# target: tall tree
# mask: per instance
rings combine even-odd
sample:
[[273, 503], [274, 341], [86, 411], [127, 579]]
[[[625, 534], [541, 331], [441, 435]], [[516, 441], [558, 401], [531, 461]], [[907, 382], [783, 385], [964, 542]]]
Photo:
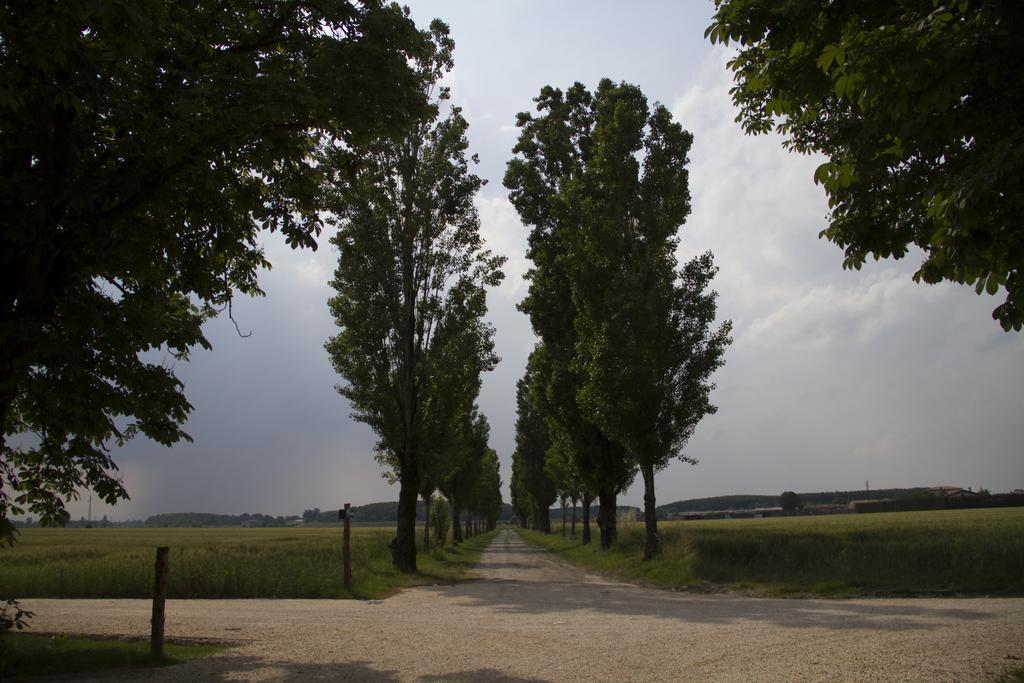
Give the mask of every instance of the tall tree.
[[460, 417], [460, 425], [446, 449], [447, 453], [442, 475], [439, 482], [439, 488], [448, 500], [452, 518], [453, 534], [453, 541], [457, 543], [464, 540], [464, 530], [462, 522], [462, 514], [471, 508], [487, 454], [490, 429], [486, 416], [479, 412], [477, 406], [473, 405], [471, 410]]
[[502, 509], [500, 465], [496, 451], [488, 446], [483, 450], [477, 480], [467, 504], [468, 508], [483, 527], [480, 531], [489, 531], [495, 528]]
[[729, 64], [737, 84], [732, 91], [745, 131], [757, 134], [778, 130], [789, 148], [802, 153], [820, 152], [829, 158], [813, 175], [829, 194], [830, 222], [820, 234], [845, 250], [844, 268], [860, 268], [868, 256], [902, 258], [913, 243], [924, 251], [925, 258], [913, 279], [933, 283], [945, 280], [974, 285], [977, 293], [1005, 291], [1006, 299], [992, 313], [1006, 331], [1024, 327], [1024, 180], [1024, 53], [1017, 44], [1024, 29], [1024, 5], [1013, 0], [893, 0], [889, 2], [766, 2], [762, 0], [716, 0], [717, 12], [705, 35], [713, 42], [737, 42], [741, 48]]
[[517, 382], [517, 394], [516, 445], [513, 455], [513, 467], [519, 471], [523, 488], [529, 502], [529, 517], [531, 528], [550, 534], [550, 506], [555, 502], [557, 495], [556, 486], [546, 468], [546, 455], [552, 443], [546, 417], [541, 408], [543, 393], [546, 389], [539, 366], [539, 360], [544, 350], [539, 344], [530, 355], [524, 376]]
[[575, 534], [575, 509], [576, 501], [580, 498], [582, 485], [574, 457], [571, 450], [571, 446], [565, 439], [554, 438], [547, 451], [545, 459], [545, 472], [555, 486], [556, 495], [561, 509], [562, 535], [565, 536], [567, 506], [571, 502], [573, 506], [573, 534]]
[[623, 449], [582, 414], [576, 399], [585, 379], [578, 371], [577, 288], [582, 260], [577, 250], [585, 243], [582, 236], [589, 228], [585, 220], [585, 207], [574, 203], [574, 187], [593, 161], [595, 103], [593, 95], [579, 82], [564, 92], [546, 85], [535, 100], [538, 116], [523, 112], [516, 117], [521, 133], [503, 179], [512, 202], [525, 224], [531, 226], [528, 254], [535, 266], [526, 274], [530, 284], [529, 293], [519, 307], [530, 316], [533, 327], [543, 343], [544, 355], [538, 371], [544, 379], [545, 415], [554, 430], [567, 442], [586, 490], [597, 495], [600, 506], [598, 516], [602, 548], [609, 549], [616, 539], [617, 497], [633, 479], [636, 470]]
[[[325, 344], [333, 365], [345, 382], [337, 390], [351, 402], [355, 418], [370, 425], [379, 437], [380, 450], [394, 455], [400, 490], [394, 564], [402, 571], [416, 570], [415, 518], [417, 497], [423, 471], [425, 410], [436, 375], [455, 362], [490, 370], [496, 361], [488, 346], [492, 331], [483, 320], [486, 310], [485, 287], [500, 283], [502, 259], [483, 249], [474, 198], [483, 182], [469, 171], [467, 124], [456, 106], [442, 119], [439, 110], [449, 96], [446, 89], [437, 90], [437, 82], [452, 66], [452, 45], [446, 25], [436, 21], [430, 26], [434, 49], [416, 64], [422, 89], [433, 100], [434, 114], [398, 141], [379, 139], [362, 144], [332, 147], [321, 157], [329, 182], [327, 207], [335, 214], [338, 231], [332, 241], [341, 253], [332, 286], [338, 293], [328, 303], [340, 331]], [[452, 357], [438, 340], [459, 336], [442, 332], [469, 329], [479, 344], [468, 355]]]
[[512, 475], [510, 483], [510, 502], [520, 528], [528, 528], [532, 503], [527, 490], [527, 485], [524, 479], [523, 462], [514, 451], [512, 461]]
[[[421, 475], [420, 494], [424, 499], [429, 512], [429, 496], [442, 485], [450, 471], [458, 467], [461, 452], [452, 445], [457, 443], [466, 418], [474, 414], [476, 400], [480, 390], [482, 373], [495, 365], [498, 359], [493, 350], [493, 327], [478, 318], [474, 310], [485, 310], [486, 303], [484, 290], [478, 287], [469, 299], [452, 301], [453, 305], [462, 309], [453, 311], [438, 328], [434, 335], [434, 361], [423, 395], [420, 471]], [[429, 548], [429, 530], [424, 528], [424, 546]], [[397, 472], [397, 459], [393, 457], [389, 463], [392, 470]]]
[[5, 2], [0, 9], [0, 329], [0, 541], [9, 537], [8, 515], [31, 510], [44, 524], [66, 520], [65, 501], [87, 486], [110, 504], [127, 497], [109, 449], [141, 433], [166, 446], [187, 437], [181, 427], [191, 409], [171, 368], [142, 353], [156, 348], [180, 360], [195, 346], [209, 347], [200, 326], [230, 304], [233, 293], [260, 294], [256, 273], [268, 265], [257, 242], [260, 229], [280, 229], [292, 246], [314, 247], [320, 230], [317, 168], [309, 158], [321, 141], [356, 141], [382, 133], [396, 134], [425, 112], [426, 102], [407, 61], [422, 51], [426, 41], [404, 12], [375, 0], [271, 3], [255, 0], [53, 2]]
[[700, 419], [716, 409], [709, 403], [710, 374], [721, 365], [731, 324], [727, 322], [714, 331], [715, 293], [705, 291], [715, 271], [710, 252], [696, 258], [676, 273], [677, 231], [691, 210], [686, 163], [693, 137], [678, 124], [663, 105], [650, 106], [638, 87], [602, 80], [594, 94], [595, 114], [591, 162], [568, 190], [588, 229], [579, 233], [576, 257], [579, 264], [573, 287], [578, 308], [576, 365], [584, 379], [577, 398], [587, 418], [625, 449], [643, 476], [646, 532], [644, 557], [649, 560], [659, 550], [654, 475], [675, 457], [694, 462], [681, 452]]

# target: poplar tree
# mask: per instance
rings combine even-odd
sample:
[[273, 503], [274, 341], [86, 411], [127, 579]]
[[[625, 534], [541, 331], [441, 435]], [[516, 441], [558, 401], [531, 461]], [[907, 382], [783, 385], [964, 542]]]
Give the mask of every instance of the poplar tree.
[[542, 378], [545, 418], [570, 450], [585, 488], [597, 496], [599, 503], [598, 521], [602, 548], [609, 549], [616, 539], [617, 496], [632, 482], [636, 469], [621, 446], [604, 435], [600, 428], [582, 414], [576, 398], [585, 378], [579, 373], [576, 320], [579, 313], [575, 290], [582, 265], [579, 252], [583, 234], [588, 230], [580, 205], [574, 204], [573, 189], [592, 162], [595, 99], [582, 84], [576, 83], [565, 92], [546, 85], [535, 100], [538, 116], [523, 112], [516, 117], [521, 133], [503, 179], [512, 202], [524, 223], [531, 227], [527, 254], [534, 264], [526, 276], [530, 283], [529, 293], [519, 307], [529, 315], [535, 332], [543, 342], [544, 354], [537, 371]]
[[678, 232], [690, 211], [687, 164], [692, 138], [661, 104], [650, 108], [639, 87], [603, 80], [595, 91], [591, 162], [568, 191], [588, 229], [579, 235], [574, 293], [579, 310], [576, 364], [584, 380], [577, 397], [585, 415], [621, 446], [638, 467], [644, 482], [645, 541], [643, 558], [650, 559], [659, 551], [654, 476], [675, 457], [693, 463], [682, 450], [703, 416], [716, 411], [708, 397], [714, 386], [708, 378], [721, 364], [731, 325], [728, 321], [714, 330], [716, 293], [706, 290], [715, 272], [710, 252], [695, 258], [677, 273]]
[[532, 528], [550, 534], [550, 507], [557, 498], [556, 486], [546, 467], [546, 459], [551, 443], [548, 421], [542, 407], [542, 395], [546, 388], [539, 366], [542, 349], [539, 345], [530, 355], [524, 376], [517, 382], [517, 394], [516, 445], [513, 455], [513, 469], [519, 476], [523, 494], [526, 498], [527, 518]]
[[478, 485], [487, 452], [490, 429], [486, 416], [480, 413], [475, 404], [470, 411], [460, 416], [459, 426], [452, 439], [446, 446], [443, 472], [439, 479], [439, 488], [448, 500], [453, 526], [453, 542], [461, 542], [466, 536], [462, 521], [462, 513], [473, 506], [473, 497]]
[[[439, 113], [449, 94], [436, 84], [452, 66], [453, 43], [444, 24], [436, 20], [431, 26], [433, 50], [416, 64], [422, 90], [433, 102], [434, 114], [399, 140], [374, 140], [364, 144], [332, 147], [322, 158], [329, 184], [328, 203], [338, 230], [331, 242], [339, 249], [339, 261], [332, 284], [337, 293], [328, 304], [340, 332], [325, 344], [331, 360], [344, 382], [337, 389], [353, 407], [353, 417], [371, 426], [379, 438], [379, 451], [391, 454], [400, 489], [394, 563], [401, 572], [416, 571], [416, 502], [430, 447], [424, 443], [426, 410], [438, 377], [452, 362], [489, 371], [497, 361], [489, 347], [493, 331], [484, 321], [486, 307], [485, 287], [499, 284], [503, 259], [484, 251], [474, 199], [483, 182], [469, 170], [467, 125], [458, 107], [451, 107], [443, 119]], [[467, 331], [478, 343], [466, 345], [467, 353], [454, 353], [441, 340], [460, 337], [454, 331]]]
[[693, 461], [681, 452], [699, 420], [716, 409], [709, 403], [710, 374], [721, 365], [731, 323], [713, 329], [716, 295], [705, 291], [715, 271], [710, 254], [698, 257], [677, 272], [677, 232], [690, 210], [686, 164], [692, 138], [660, 104], [651, 108], [638, 87], [604, 79], [592, 95], [578, 83], [563, 97], [560, 91], [544, 89], [537, 103], [544, 116], [520, 115], [521, 137], [506, 177], [524, 219], [533, 223], [531, 291], [523, 306], [553, 341], [546, 356], [551, 410], [561, 447], [575, 455], [575, 469], [556, 452], [552, 460], [563, 499], [579, 488], [572, 479], [578, 471], [584, 490], [595, 486], [601, 500], [602, 547], [614, 542], [614, 500], [637, 467], [644, 479], [646, 536], [644, 557], [650, 559], [658, 551], [654, 474], [675, 457]]
[[514, 451], [512, 461], [512, 476], [510, 482], [510, 503], [517, 518], [519, 528], [528, 528], [531, 506], [531, 501], [527, 491], [524, 476], [522, 461]]

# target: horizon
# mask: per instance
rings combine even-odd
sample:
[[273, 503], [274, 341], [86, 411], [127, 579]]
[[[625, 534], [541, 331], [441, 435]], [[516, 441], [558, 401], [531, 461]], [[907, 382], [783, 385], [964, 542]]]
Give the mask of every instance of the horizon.
[[[142, 521], [154, 516], [169, 515], [203, 514], [228, 516], [253, 515], [260, 515], [277, 518], [301, 517], [303, 511], [315, 509], [325, 512], [338, 509], [339, 505], [332, 507], [306, 507], [300, 512], [280, 512], [272, 513], [256, 510], [246, 510], [242, 512], [226, 512], [215, 510], [171, 510], [154, 512], [142, 517], [132, 517], [118, 518], [109, 514], [104, 515], [109, 521], [115, 523], [119, 522]], [[1016, 486], [1004, 491], [983, 487], [961, 486], [954, 484], [932, 484], [934, 485], [894, 486], [881, 486], [863, 490], [866, 495], [878, 491], [907, 490], [921, 489], [926, 490], [953, 487], [973, 491], [987, 490], [993, 495], [1008, 495], [1022, 489]], [[720, 498], [740, 497], [766, 497], [779, 498], [783, 492], [777, 493], [730, 493], [679, 499], [658, 503], [657, 508], [681, 503]], [[820, 495], [829, 493], [846, 494], [856, 493], [862, 489], [833, 489], [827, 488], [819, 490], [794, 491], [799, 495]], [[384, 504], [398, 504], [396, 500], [377, 500], [359, 503], [349, 502], [353, 508]], [[642, 510], [643, 504], [631, 504], [620, 501], [616, 507]], [[73, 517], [69, 521], [91, 521], [102, 518], [84, 516]], [[12, 518], [15, 522], [24, 523], [31, 515]], [[576, 506], [568, 505], [566, 509], [583, 509], [579, 502]], [[549, 510], [560, 511], [561, 507], [555, 503]], [[591, 504], [592, 509], [597, 509], [600, 505], [596, 501]], [[503, 499], [503, 506], [510, 507], [510, 502]], [[418, 499], [417, 505], [422, 505], [422, 499]]]

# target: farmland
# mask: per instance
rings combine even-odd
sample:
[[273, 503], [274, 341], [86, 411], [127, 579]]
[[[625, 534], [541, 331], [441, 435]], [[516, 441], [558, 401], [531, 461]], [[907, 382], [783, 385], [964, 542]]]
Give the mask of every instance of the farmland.
[[0, 585], [5, 593], [22, 598], [141, 598], [151, 595], [155, 546], [170, 546], [168, 598], [379, 598], [408, 585], [449, 581], [464, 575], [477, 560], [492, 534], [478, 536], [458, 546], [419, 554], [419, 573], [404, 576], [393, 567], [388, 544], [395, 532], [386, 528], [357, 528], [352, 531], [353, 590], [347, 592], [342, 583], [340, 528], [291, 529], [25, 529], [14, 548], [0, 551]]
[[548, 549], [574, 563], [655, 586], [694, 589], [736, 588], [754, 593], [778, 595], [807, 593], [829, 595], [961, 594], [1024, 595], [1024, 508], [1006, 508], [806, 517], [674, 522], [658, 524], [664, 552], [652, 562], [641, 562], [644, 526], [634, 521], [620, 525], [618, 547], [611, 553], [601, 553], [596, 543], [585, 547], [576, 539], [519, 530], [525, 540]]

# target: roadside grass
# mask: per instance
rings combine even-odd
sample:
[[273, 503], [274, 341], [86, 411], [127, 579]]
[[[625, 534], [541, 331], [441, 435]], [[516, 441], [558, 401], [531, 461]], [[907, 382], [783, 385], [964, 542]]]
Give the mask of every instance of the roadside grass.
[[1024, 683], [1024, 667], [1010, 669], [1004, 672], [1000, 677], [996, 679], [996, 683]]
[[85, 637], [24, 633], [9, 633], [0, 638], [0, 679], [7, 681], [17, 680], [25, 676], [51, 676], [61, 674], [79, 674], [111, 669], [168, 666], [211, 655], [227, 645], [165, 642], [165, 656], [157, 659], [151, 657], [149, 641], [131, 641]]
[[351, 537], [353, 584], [351, 593], [343, 587], [340, 528], [309, 529], [24, 529], [14, 547], [0, 551], [0, 585], [4, 594], [24, 598], [146, 598], [152, 595], [155, 548], [162, 545], [170, 546], [167, 596], [173, 598], [381, 598], [407, 586], [454, 581], [467, 575], [494, 534], [481, 534], [459, 545], [418, 553], [418, 574], [404, 575], [393, 568], [388, 544], [394, 535], [393, 528], [352, 528]]
[[663, 551], [651, 562], [642, 562], [643, 524], [630, 522], [620, 527], [618, 544], [612, 552], [601, 552], [595, 526], [592, 545], [582, 546], [579, 537], [564, 539], [560, 535], [518, 530], [524, 540], [551, 551], [573, 563], [654, 586], [694, 590], [732, 590], [769, 595], [811, 594], [837, 596], [880, 595], [1024, 595], [1024, 508], [1006, 508], [755, 519], [659, 522]]

